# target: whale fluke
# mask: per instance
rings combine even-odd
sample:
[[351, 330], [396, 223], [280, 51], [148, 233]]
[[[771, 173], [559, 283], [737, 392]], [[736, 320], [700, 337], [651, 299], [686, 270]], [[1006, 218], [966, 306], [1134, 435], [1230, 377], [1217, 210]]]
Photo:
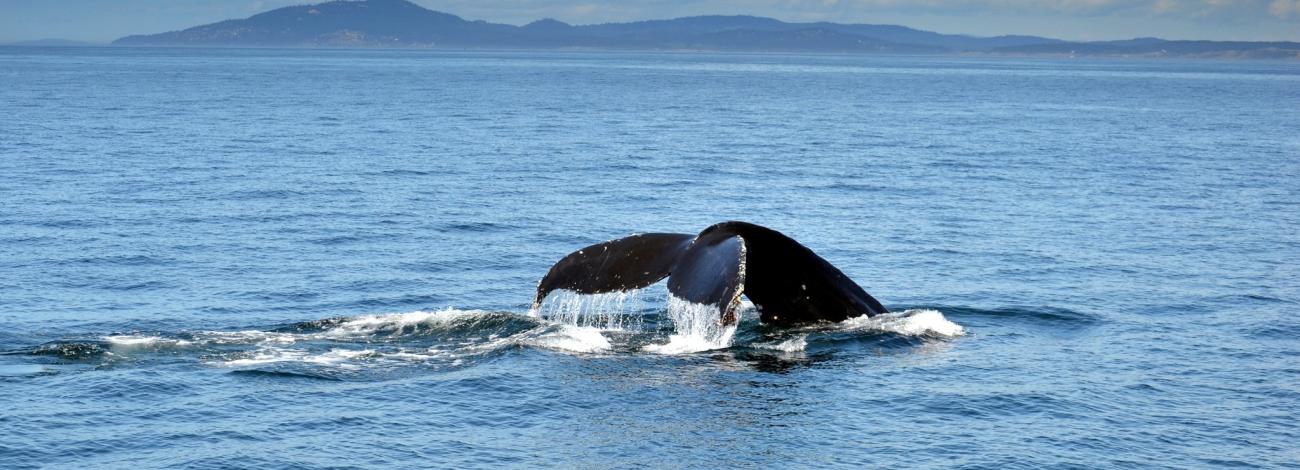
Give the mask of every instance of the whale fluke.
[[761, 322], [779, 325], [791, 325], [822, 321], [837, 322], [853, 317], [886, 313], [887, 309], [838, 269], [806, 247], [777, 231], [751, 223], [731, 221], [710, 226], [697, 235], [662, 233], [641, 234], [596, 244], [567, 255], [553, 266], [539, 284], [533, 305], [536, 309], [551, 291], [562, 289], [583, 293], [626, 291], [646, 287], [667, 277], [669, 293], [680, 299], [717, 308], [720, 322], [729, 326], [737, 321], [735, 310], [743, 294], [759, 309]]
[[534, 303], [535, 309], [548, 293], [558, 288], [585, 294], [631, 290], [646, 287], [668, 276], [681, 253], [687, 249], [694, 237], [684, 234], [651, 233], [634, 235], [589, 246], [569, 254], [556, 263], [539, 283]]
[[668, 282], [669, 292], [680, 299], [717, 308], [721, 314], [722, 324], [735, 324], [734, 311], [745, 285], [747, 248], [742, 238], [729, 232], [707, 230], [694, 238], [689, 247], [679, 256]]

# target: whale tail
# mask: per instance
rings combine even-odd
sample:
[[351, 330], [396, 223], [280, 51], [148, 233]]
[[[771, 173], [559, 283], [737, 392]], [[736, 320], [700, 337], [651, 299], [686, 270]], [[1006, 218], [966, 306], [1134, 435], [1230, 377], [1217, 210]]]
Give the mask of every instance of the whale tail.
[[732, 221], [712, 225], [696, 235], [664, 233], [639, 234], [590, 246], [567, 255], [554, 265], [539, 283], [533, 305], [537, 309], [551, 291], [563, 289], [585, 294], [640, 289], [667, 278], [669, 292], [679, 299], [717, 308], [721, 324], [730, 325], [737, 321], [735, 311], [743, 294], [759, 309], [761, 322], [779, 325], [790, 325], [823, 321], [836, 322], [863, 315], [872, 316], [889, 311], [838, 269], [806, 247], [777, 231], [749, 223]]

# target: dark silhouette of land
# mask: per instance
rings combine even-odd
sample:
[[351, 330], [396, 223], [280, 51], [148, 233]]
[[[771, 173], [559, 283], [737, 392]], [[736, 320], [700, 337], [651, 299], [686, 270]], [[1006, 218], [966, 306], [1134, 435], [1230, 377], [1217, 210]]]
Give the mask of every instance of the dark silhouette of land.
[[1153, 38], [1096, 42], [1073, 42], [1042, 37], [1009, 35], [992, 37], [943, 34], [894, 25], [818, 23], [789, 23], [769, 18], [749, 16], [702, 16], [673, 19], [574, 26], [548, 18], [520, 26], [466, 20], [451, 14], [429, 10], [404, 0], [358, 0], [279, 8], [244, 19], [230, 20], [160, 34], [127, 36], [112, 42], [116, 45], [260, 46], [317, 47], [406, 47], [669, 50], [940, 54], [944, 53], [1089, 56], [1276, 58], [1300, 59], [1300, 42], [1271, 42], [1176, 41]]

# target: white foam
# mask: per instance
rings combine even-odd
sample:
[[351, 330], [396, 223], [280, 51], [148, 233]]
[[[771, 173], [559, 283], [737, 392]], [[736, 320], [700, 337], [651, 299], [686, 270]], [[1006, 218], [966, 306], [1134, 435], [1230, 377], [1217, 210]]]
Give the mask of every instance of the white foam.
[[322, 332], [319, 336], [326, 337], [345, 337], [370, 335], [383, 330], [395, 329], [394, 335], [404, 333], [409, 329], [414, 332], [421, 326], [446, 326], [488, 315], [492, 312], [477, 310], [460, 310], [450, 307], [441, 310], [435, 311], [416, 311], [412, 312], [361, 316], [344, 320], [337, 325]]
[[647, 345], [643, 349], [648, 352], [663, 354], [681, 354], [729, 348], [736, 329], [736, 324], [723, 325], [721, 321], [721, 312], [714, 306], [694, 303], [670, 295], [667, 313], [674, 325], [676, 333], [671, 335], [668, 343]]
[[[325, 324], [319, 331], [295, 332], [278, 332], [253, 330], [220, 332], [216, 331], [195, 333], [195, 342], [210, 344], [250, 345], [258, 349], [216, 361], [218, 366], [247, 367], [262, 364], [294, 362], [351, 369], [383, 363], [403, 363], [452, 360], [454, 364], [466, 357], [484, 354], [518, 345], [529, 340], [541, 338], [537, 345], [548, 348], [586, 352], [608, 349], [610, 344], [597, 332], [594, 337], [586, 330], [553, 330], [555, 325], [543, 325], [510, 335], [486, 334], [476, 337], [467, 337], [456, 343], [444, 343], [424, 349], [403, 349], [395, 351], [338, 348], [322, 353], [309, 351], [294, 344], [328, 342], [356, 344], [372, 342], [378, 334], [397, 336], [418, 332], [423, 329], [439, 329], [465, 324], [497, 314], [489, 311], [446, 308], [441, 310], [369, 315], [347, 318]], [[145, 339], [123, 337], [116, 340], [126, 343], [134, 342], [145, 343]]]
[[182, 347], [192, 345], [190, 341], [152, 336], [130, 335], [112, 335], [102, 338], [114, 346], [129, 347]]
[[251, 330], [245, 330], [243, 331], [221, 332], [205, 332], [201, 334], [205, 342], [210, 342], [216, 344], [245, 344], [268, 343], [285, 345], [286, 344], [291, 344], [301, 339], [304, 335]]
[[413, 362], [424, 362], [436, 359], [442, 359], [453, 358], [455, 354], [432, 347], [422, 352], [398, 351], [396, 352], [382, 353], [381, 357], [390, 359]]
[[804, 351], [807, 346], [807, 335], [803, 334], [784, 341], [776, 342], [755, 343], [751, 346], [758, 348], [786, 352], [795, 352]]
[[[333, 326], [329, 326], [318, 332], [300, 333], [253, 330], [233, 331], [212, 331], [196, 333], [196, 342], [219, 344], [263, 344], [286, 345], [301, 341], [322, 340], [343, 340], [368, 337], [390, 329], [394, 336], [417, 331], [422, 327], [444, 327], [490, 315], [492, 312], [477, 310], [459, 310], [451, 307], [436, 311], [418, 311], [402, 313], [368, 315], [344, 319]], [[151, 337], [106, 337], [115, 344], [134, 344], [133, 342], [146, 342]], [[182, 345], [190, 343], [183, 341], [178, 341]]]
[[847, 329], [857, 329], [890, 332], [910, 336], [935, 335], [949, 337], [961, 336], [965, 334], [963, 327], [945, 318], [940, 311], [928, 309], [912, 309], [900, 313], [890, 312], [873, 317], [863, 316], [848, 319], [841, 323], [841, 327]]
[[333, 349], [324, 353], [312, 354], [302, 350], [291, 350], [276, 348], [267, 348], [259, 351], [250, 357], [226, 361], [221, 365], [232, 367], [244, 367], [276, 363], [295, 362], [333, 366], [351, 369], [358, 367], [344, 362], [375, 354], [374, 350], [357, 350]]
[[600, 329], [593, 327], [582, 327], [570, 325], [559, 325], [559, 328], [554, 331], [546, 333], [530, 341], [530, 345], [549, 349], [580, 353], [594, 353], [608, 351], [612, 346], [608, 339], [604, 337]]

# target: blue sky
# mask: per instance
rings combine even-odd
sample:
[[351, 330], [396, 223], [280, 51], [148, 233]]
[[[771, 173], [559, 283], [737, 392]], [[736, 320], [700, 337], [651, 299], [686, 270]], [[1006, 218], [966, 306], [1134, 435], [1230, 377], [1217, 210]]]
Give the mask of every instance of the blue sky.
[[[1156, 36], [1174, 39], [1254, 40], [1300, 41], [1300, 0], [724, 0], [706, 1], [674, 0], [600, 1], [583, 0], [414, 0], [425, 7], [455, 14], [467, 18], [514, 24], [550, 17], [576, 24], [667, 18], [706, 14], [750, 14], [792, 21], [823, 21], [898, 24], [940, 32], [981, 35], [1028, 34], [1078, 40], [1123, 39], [1142, 36]], [[233, 18], [240, 18], [278, 7], [315, 2], [308, 0], [0, 0], [0, 42], [52, 38], [105, 42], [129, 34], [163, 32]]]

